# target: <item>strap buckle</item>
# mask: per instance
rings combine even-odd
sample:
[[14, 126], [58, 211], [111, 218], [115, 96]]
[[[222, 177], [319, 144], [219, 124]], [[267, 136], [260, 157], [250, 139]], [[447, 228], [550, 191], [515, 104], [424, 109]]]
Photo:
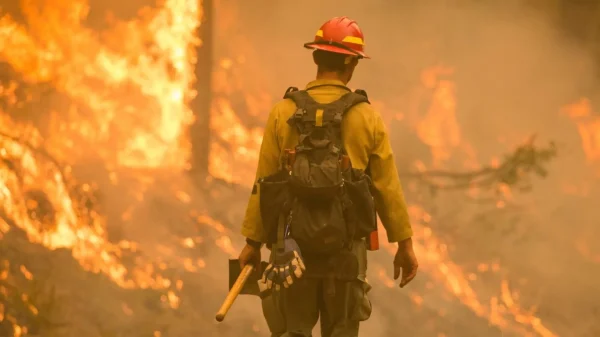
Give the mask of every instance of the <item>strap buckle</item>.
[[333, 121], [336, 124], [341, 124], [343, 117], [343, 113], [338, 111], [339, 112], [336, 112], [334, 116]]
[[295, 111], [294, 115], [294, 119], [301, 120], [302, 118], [306, 112], [304, 109], [300, 108], [299, 108]]

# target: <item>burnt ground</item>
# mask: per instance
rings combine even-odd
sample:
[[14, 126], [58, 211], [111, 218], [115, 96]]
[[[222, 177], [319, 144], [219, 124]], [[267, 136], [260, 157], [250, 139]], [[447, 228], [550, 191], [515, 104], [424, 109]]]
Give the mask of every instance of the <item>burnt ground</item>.
[[[68, 250], [50, 251], [39, 245], [30, 243], [17, 229], [8, 234], [3, 242], [17, 248], [19, 260], [44, 284], [56, 286], [56, 301], [61, 305], [53, 310], [54, 319], [67, 324], [57, 336], [151, 336], [154, 331], [161, 331], [163, 336], [266, 336], [266, 326], [260, 314], [258, 298], [245, 296], [239, 298], [224, 323], [216, 324], [212, 318], [226, 294], [227, 260], [231, 256], [217, 246], [224, 235], [230, 237], [236, 250], [241, 247], [242, 238], [237, 234], [249, 192], [246, 188], [215, 182], [199, 186], [185, 175], [174, 176], [155, 171], [153, 185], [144, 194], [144, 201], [135, 208], [129, 221], [109, 221], [109, 230], [113, 241], [131, 240], [139, 243], [138, 255], [148, 261], [164, 261], [166, 265], [163, 274], [173, 279], [182, 279], [181, 306], [176, 310], [168, 309], [161, 300], [161, 291], [121, 288], [104, 275], [84, 271]], [[539, 303], [538, 314], [546, 325], [560, 336], [593, 337], [597, 332], [598, 305], [591, 292], [597, 286], [590, 277], [592, 264], [576, 255], [576, 251], [555, 245], [560, 254], [547, 254], [548, 243], [554, 238], [539, 236], [544, 230], [524, 230], [529, 236], [503, 234], [487, 225], [480, 213], [486, 206], [477, 206], [478, 213], [465, 207], [465, 212], [439, 212], [447, 220], [433, 223], [440, 238], [448, 238], [450, 255], [467, 272], [475, 272], [478, 263], [490, 260], [501, 261], [502, 275], [515, 282], [525, 308]], [[371, 296], [374, 307], [372, 318], [364, 324], [362, 336], [436, 336], [442, 332], [447, 336], [519, 336], [490, 325], [486, 319], [478, 317], [447, 290], [444, 280], [436, 276], [436, 265], [422, 257], [422, 272], [411, 286], [403, 290], [386, 287], [378, 275], [381, 268], [391, 277], [391, 257], [384, 250], [371, 254], [369, 278], [373, 286]], [[120, 185], [101, 189], [101, 207], [108, 217], [114, 219], [128, 208], [127, 191], [137, 190], [137, 172], [121, 172]], [[483, 305], [488, 305], [490, 296], [498, 294], [500, 276], [488, 274], [480, 277], [473, 285]], [[204, 260], [207, 265], [196, 272], [186, 271], [182, 262], [185, 257]], [[211, 224], [198, 222], [194, 215], [204, 213], [224, 224], [225, 230], [222, 234]], [[201, 236], [203, 241], [192, 249], [180, 245], [183, 238]], [[501, 227], [510, 211], [491, 214], [492, 221]], [[191, 203], [185, 203], [175, 196], [182, 190], [191, 197]], [[564, 265], [572, 266], [573, 278], [564, 278]], [[453, 210], [452, 202], [441, 197], [438, 202]], [[423, 298], [422, 304], [415, 304], [410, 298], [416, 294]], [[80, 180], [90, 176], [91, 169], [83, 168]], [[528, 224], [527, 214], [520, 214], [520, 225]], [[537, 246], [547, 250], [540, 254]], [[526, 277], [527, 282], [516, 282]], [[544, 263], [550, 259], [554, 265]]]

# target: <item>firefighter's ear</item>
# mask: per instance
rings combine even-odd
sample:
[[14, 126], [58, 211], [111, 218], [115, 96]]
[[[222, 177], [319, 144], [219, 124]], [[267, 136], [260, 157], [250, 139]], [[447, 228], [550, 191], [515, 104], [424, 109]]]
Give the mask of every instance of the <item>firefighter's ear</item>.
[[357, 57], [352, 57], [351, 61], [350, 61], [349, 65], [353, 70], [356, 67], [359, 62], [359, 58]]
[[350, 65], [352, 67], [356, 66], [358, 62], [358, 57], [354, 56], [347, 56], [346, 58], [345, 56], [344, 63], [346, 65]]

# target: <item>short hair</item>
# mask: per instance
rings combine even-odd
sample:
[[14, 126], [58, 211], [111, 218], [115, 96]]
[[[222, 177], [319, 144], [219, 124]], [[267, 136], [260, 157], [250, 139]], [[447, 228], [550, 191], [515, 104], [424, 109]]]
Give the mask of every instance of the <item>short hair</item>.
[[346, 59], [349, 55], [331, 52], [317, 49], [313, 51], [313, 58], [318, 68], [318, 72], [336, 72], [341, 73], [345, 71], [347, 67]]

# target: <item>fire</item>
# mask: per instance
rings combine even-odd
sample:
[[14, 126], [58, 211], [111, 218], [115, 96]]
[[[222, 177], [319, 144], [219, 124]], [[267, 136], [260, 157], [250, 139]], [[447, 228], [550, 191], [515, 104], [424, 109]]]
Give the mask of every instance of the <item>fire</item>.
[[592, 164], [600, 162], [600, 116], [594, 115], [590, 101], [585, 98], [583, 98], [578, 101], [563, 108], [563, 113], [570, 117], [576, 124], [580, 135], [583, 149], [588, 163]]
[[[161, 275], [163, 267], [146, 259], [136, 258], [136, 266], [125, 266], [121, 260], [125, 255], [136, 255], [137, 243], [126, 241], [112, 243], [107, 240], [106, 218], [85, 206], [93, 197], [96, 185], [76, 183], [69, 165], [89, 157], [99, 157], [110, 167], [183, 169], [190, 153], [185, 131], [193, 119], [187, 102], [194, 97], [194, 48], [200, 44], [197, 35], [202, 9], [198, 1], [184, 0], [166, 0], [158, 8], [145, 8], [138, 18], [128, 21], [114, 21], [111, 30], [97, 32], [83, 25], [90, 9], [86, 0], [24, 0], [20, 2], [26, 25], [22, 25], [0, 9], [0, 59], [19, 74], [21, 83], [26, 85], [51, 84], [61, 101], [48, 112], [43, 134], [33, 126], [20, 121], [17, 91], [19, 85], [14, 82], [0, 87], [0, 95], [9, 105], [0, 115], [0, 210], [5, 215], [0, 222], [0, 235], [5, 234], [14, 225], [26, 233], [30, 241], [41, 244], [50, 249], [67, 248], [86, 271], [102, 273], [123, 288], [151, 288], [165, 291], [162, 301], [173, 308], [178, 308], [181, 283]], [[26, 333], [26, 329], [14, 321], [14, 336]], [[203, 267], [203, 261], [187, 263], [195, 267]], [[109, 177], [115, 185], [119, 178], [112, 172]], [[22, 265], [21, 270], [29, 278], [34, 277]]]
[[[0, 183], [0, 204], [4, 212], [13, 220], [15, 225], [22, 229], [31, 241], [45, 246], [50, 249], [67, 248], [71, 250], [73, 255], [86, 270], [104, 273], [123, 288], [146, 287], [161, 289], [170, 287], [170, 281], [143, 269], [130, 272], [119, 262], [119, 258], [127, 251], [135, 251], [135, 244], [127, 242], [112, 245], [106, 238], [104, 218], [93, 211], [87, 211], [82, 207], [81, 200], [74, 199], [72, 187], [68, 185], [70, 171], [65, 171], [36, 151], [42, 138], [31, 129], [28, 139], [31, 143], [27, 145], [5, 136], [0, 136], [0, 157], [6, 162], [16, 163], [16, 167], [2, 167]], [[1, 124], [10, 129], [19, 128], [3, 117]], [[10, 227], [6, 224], [2, 228], [5, 233]], [[83, 190], [90, 190], [90, 186], [84, 185]]]
[[[498, 294], [485, 299], [474, 290], [472, 284], [477, 278], [476, 274], [466, 272], [450, 258], [446, 244], [436, 237], [429, 223], [433, 218], [419, 206], [413, 205], [409, 209], [415, 234], [413, 238], [415, 245], [415, 250], [419, 260], [421, 268], [436, 279], [439, 283], [444, 284], [447, 290], [478, 316], [487, 319], [489, 323], [502, 329], [516, 332], [523, 336], [530, 336], [533, 332], [536, 336], [547, 337], [558, 337], [543, 325], [541, 321], [532, 310], [524, 310], [517, 300], [519, 295], [510, 288], [507, 280], [502, 280]], [[498, 272], [501, 267], [496, 264], [480, 264], [478, 268], [481, 274], [489, 271]], [[389, 287], [395, 287], [394, 282], [386, 276], [386, 272], [382, 269], [379, 273], [380, 279]], [[415, 304], [420, 305], [424, 300], [418, 295], [412, 293], [411, 298]], [[396, 246], [388, 243], [385, 247], [392, 256], [396, 251]]]
[[[501, 280], [499, 294], [486, 297], [479, 294], [472, 285], [478, 278], [477, 274], [467, 272], [451, 259], [446, 244], [435, 235], [431, 224], [434, 218], [418, 205], [411, 205], [409, 209], [414, 232], [415, 248], [421, 265], [425, 271], [446, 287], [447, 291], [453, 295], [478, 316], [486, 319], [491, 324], [503, 330], [513, 331], [523, 336], [535, 335], [545, 337], [557, 337], [554, 333], [544, 326], [532, 310], [524, 310], [517, 301], [518, 293], [510, 289], [508, 280]], [[449, 159], [456, 157], [466, 157], [464, 167], [474, 168], [479, 166], [477, 162], [474, 149], [462, 138], [456, 112], [457, 102], [455, 95], [456, 85], [449, 77], [455, 72], [452, 68], [438, 66], [425, 69], [421, 75], [421, 85], [431, 91], [431, 101], [423, 118], [413, 123], [421, 140], [430, 147], [432, 158], [431, 167], [446, 167], [450, 165]], [[506, 200], [512, 200], [512, 192], [507, 185], [503, 184], [497, 187], [500, 198], [496, 203], [497, 208], [504, 208]], [[497, 264], [486, 264], [480, 263], [479, 272], [498, 272], [501, 267]], [[387, 277], [384, 270], [379, 270], [379, 278], [388, 287], [394, 286], [394, 282]], [[419, 306], [423, 302], [423, 298], [416, 294], [410, 294], [412, 301]], [[395, 245], [387, 245], [386, 247], [390, 254], [395, 254]], [[419, 114], [413, 110], [409, 115], [411, 120], [415, 120], [414, 116]], [[420, 170], [425, 170], [425, 164], [419, 161]], [[469, 189], [467, 193], [480, 193], [475, 190]]]
[[[600, 116], [596, 114], [589, 99], [582, 98], [577, 101], [564, 107], [561, 112], [570, 118], [576, 125], [580, 138], [583, 151], [587, 162], [589, 166], [596, 170], [596, 174], [600, 174], [599, 166], [600, 162]], [[590, 238], [594, 237], [593, 233], [582, 233], [574, 244], [577, 251], [587, 260], [596, 263], [600, 263], [600, 254], [594, 247], [595, 245], [589, 243]], [[571, 182], [564, 184], [563, 189], [565, 193], [576, 196], [582, 197], [589, 196], [592, 192], [595, 186], [587, 181], [582, 180], [577, 183]]]
[[[477, 274], [466, 272], [450, 258], [445, 244], [435, 236], [432, 229], [427, 225], [433, 218], [419, 206], [413, 205], [411, 211], [418, 253], [425, 270], [446, 286], [447, 290], [476, 314], [502, 329], [514, 331], [524, 336], [534, 334], [544, 337], [552, 337], [556, 335], [544, 326], [534, 312], [522, 309], [517, 300], [516, 292], [510, 289], [507, 280], [501, 280], [499, 294], [486, 298], [480, 295], [473, 289], [472, 284], [477, 278]], [[455, 85], [450, 79], [440, 80], [440, 76], [447, 76], [453, 73], [452, 68], [434, 67], [423, 71], [422, 82], [423, 86], [431, 90], [432, 100], [425, 117], [420, 119], [415, 125], [421, 140], [430, 146], [435, 166], [445, 166], [453, 153], [463, 155], [467, 158], [466, 167], [474, 167], [475, 154], [473, 148], [462, 139], [456, 113]], [[213, 161], [211, 165], [213, 174], [228, 181], [248, 184], [252, 180], [262, 133], [260, 128], [245, 128], [228, 100], [216, 99], [213, 105], [213, 129], [217, 131], [223, 144], [213, 144]], [[395, 287], [395, 282], [389, 278], [385, 269], [379, 268], [377, 274], [384, 285], [388, 287]], [[224, 236], [217, 244], [224, 250], [235, 254], [235, 250], [229, 249], [230, 238]], [[498, 190], [503, 198], [510, 200], [513, 194], [508, 186], [500, 185]], [[498, 272], [501, 267], [497, 264], [480, 264], [482, 269]], [[421, 303], [425, 300], [417, 294], [411, 294], [414, 303]], [[223, 70], [232, 67], [232, 61], [221, 63]], [[209, 222], [219, 232], [221, 227], [219, 223]], [[395, 253], [392, 246], [387, 246], [391, 253]], [[499, 208], [504, 207], [501, 199], [498, 203]], [[222, 72], [217, 78], [227, 78]]]
[[[245, 121], [241, 119], [233, 105], [231, 95], [242, 88], [235, 86], [242, 81], [237, 73], [233, 71], [235, 67], [244, 63], [244, 59], [233, 60], [229, 59], [224, 59], [219, 62], [219, 66], [213, 74], [214, 79], [213, 83], [215, 96], [212, 103], [211, 116], [211, 128], [214, 132], [214, 139], [211, 143], [211, 160], [209, 169], [211, 176], [230, 182], [250, 186], [254, 180], [255, 173], [253, 169], [256, 165], [263, 134], [263, 127], [245, 127]], [[250, 116], [261, 116], [267, 113], [271, 109], [272, 100], [270, 96], [265, 94], [257, 94], [245, 93], [241, 99]]]
[[[138, 245], [130, 240], [112, 244], [107, 238], [105, 217], [84, 207], [96, 188], [93, 184], [79, 186], [75, 182], [69, 165], [85, 158], [98, 156], [112, 168], [163, 169], [181, 170], [186, 167], [190, 150], [185, 131], [194, 119], [187, 103], [194, 97], [194, 48], [201, 44], [196, 35], [203, 9], [196, 0], [166, 0], [156, 8], [146, 8], [138, 18], [126, 22], [114, 21], [109, 29], [99, 33], [82, 24], [90, 11], [86, 0], [22, 0], [21, 4], [27, 25], [20, 25], [10, 15], [0, 12], [0, 60], [9, 63], [26, 84], [50, 83], [65, 100], [64, 106], [54, 108], [45, 133], [19, 121], [19, 115], [9, 111], [0, 112], [0, 207], [15, 223], [8, 223], [0, 216], [0, 236], [16, 225], [25, 232], [31, 241], [52, 249], [67, 248], [86, 270], [104, 274], [123, 288], [150, 288], [164, 290], [163, 301], [176, 308], [181, 302], [177, 295], [184, 283], [161, 276], [162, 265], [146, 260], [133, 268], [125, 267], [122, 256], [136, 253]], [[424, 270], [473, 312], [501, 329], [514, 331], [524, 336], [554, 337], [532, 310], [525, 310], [519, 302], [517, 290], [511, 288], [508, 280], [500, 280], [498, 293], [490, 297], [477, 293], [473, 286], [479, 275], [466, 271], [450, 257], [446, 244], [436, 236], [431, 224], [433, 218], [420, 206], [412, 204], [410, 211], [414, 226], [417, 252]], [[233, 76], [229, 71], [244, 60], [221, 60], [214, 75], [216, 90], [226, 94], [213, 100], [211, 126], [217, 136], [211, 144], [211, 175], [234, 183], [251, 184], [262, 136], [261, 127], [246, 127], [231, 99], [227, 97]], [[413, 111], [405, 113], [419, 120], [414, 126], [421, 140], [430, 147], [434, 167], [444, 167], [457, 153], [473, 164], [476, 152], [463, 138], [457, 116], [456, 84], [449, 78], [455, 70], [450, 67], [433, 67], [422, 71], [422, 86], [431, 94], [431, 102], [424, 117]], [[588, 160], [592, 162], [600, 159], [600, 119], [592, 116], [588, 101], [583, 100], [565, 110], [577, 123]], [[196, 220], [212, 228], [217, 234], [214, 245], [234, 257], [239, 252], [230, 239], [228, 229], [221, 223], [207, 216], [193, 213]], [[243, 98], [252, 115], [260, 115], [257, 111], [266, 111], [272, 100], [269, 96], [247, 95]], [[16, 82], [0, 88], [0, 93], [12, 107], [17, 105]], [[195, 272], [207, 266], [203, 259], [182, 258], [180, 262], [187, 271]], [[204, 239], [199, 237], [188, 237], [179, 242], [182, 247], [193, 248]], [[186, 191], [178, 190], [173, 193], [181, 203], [189, 204], [193, 198]], [[501, 265], [481, 263], [479, 273], [500, 271]], [[379, 274], [384, 285], [395, 286], [383, 270]], [[412, 302], [420, 304], [428, 300], [417, 294], [411, 294]], [[24, 266], [19, 269], [28, 280], [34, 277]], [[505, 185], [499, 188], [507, 199], [512, 193]], [[122, 311], [130, 316], [132, 308], [123, 303]], [[110, 177], [115, 185], [119, 178], [114, 171]], [[131, 218], [131, 210], [122, 215], [124, 220]], [[0, 319], [4, 314], [4, 308], [0, 307]]]
[[[533, 311], [523, 309], [517, 300], [517, 292], [509, 288], [508, 280], [501, 280], [498, 295], [485, 297], [477, 293], [471, 284], [477, 279], [477, 274], [466, 272], [450, 258], [446, 244], [436, 237], [429, 224], [433, 218], [419, 206], [413, 205], [410, 209], [414, 227], [417, 253], [426, 272], [434, 276], [438, 282], [444, 284], [447, 290], [478, 316], [487, 319], [490, 323], [504, 330], [514, 331], [523, 336], [537, 335], [543, 337], [557, 337], [543, 325]], [[451, 157], [456, 155], [466, 157], [465, 167], [477, 167], [475, 150], [462, 139], [456, 112], [455, 84], [449, 79], [440, 79], [453, 74], [453, 69], [445, 67], [432, 67], [423, 71], [421, 80], [424, 88], [431, 91], [431, 103], [424, 118], [415, 117], [419, 112], [411, 111], [407, 113], [411, 120], [419, 120], [413, 125], [422, 141], [430, 146], [434, 166], [441, 167], [447, 165]], [[225, 140], [224, 144], [231, 146], [229, 150], [224, 146], [220, 145], [214, 148], [213, 166], [216, 174], [228, 181], [246, 183], [252, 181], [262, 134], [261, 128], [248, 129], [240, 126], [240, 121], [227, 100], [216, 100], [213, 112], [213, 128], [219, 132], [219, 138]], [[389, 278], [387, 269], [376, 267], [379, 280], [387, 287], [397, 287], [396, 283]], [[500, 196], [508, 201], [512, 198], [512, 192], [508, 186], [502, 185], [497, 188]], [[500, 270], [499, 264], [481, 264], [482, 268], [496, 272]], [[411, 298], [414, 303], [419, 304], [426, 300], [417, 294], [411, 294]], [[226, 237], [218, 244], [226, 246], [221, 248], [227, 251], [228, 238]], [[226, 69], [232, 66], [231, 62], [220, 65]], [[505, 201], [499, 200], [497, 206], [502, 209]], [[387, 247], [391, 254], [395, 253], [395, 248], [391, 246]], [[242, 151], [236, 154], [235, 149]]]
[[[157, 10], [146, 8], [139, 19], [127, 22], [116, 22], [113, 29], [100, 34], [82, 25], [90, 10], [86, 0], [22, 0], [21, 5], [28, 27], [20, 26], [7, 13], [0, 17], [0, 58], [7, 62], [29, 83], [51, 82], [58, 92], [68, 96], [71, 107], [54, 114], [53, 127], [58, 133], [71, 134], [71, 141], [64, 144], [65, 137], [55, 140], [57, 146], [70, 148], [69, 155], [83, 155], [81, 145], [73, 141], [76, 136], [105, 151], [102, 155], [117, 164], [132, 167], [185, 166], [189, 148], [183, 137], [185, 128], [192, 122], [192, 114], [186, 103], [195, 95], [191, 87], [194, 81], [193, 62], [188, 61], [194, 58], [193, 48], [200, 43], [196, 34], [202, 12], [197, 1], [185, 0], [168, 0]], [[79, 117], [76, 123], [65, 123], [66, 118], [85, 113], [93, 114], [84, 121]]]
[[444, 67], [433, 67], [424, 70], [421, 75], [421, 80], [424, 87], [433, 90], [432, 99], [431, 103], [424, 118], [421, 119], [417, 126], [417, 131], [419, 136], [431, 149], [433, 160], [433, 166], [438, 167], [447, 161], [452, 154], [452, 150], [461, 145], [461, 138], [460, 129], [456, 117], [456, 110], [455, 85], [452, 81], [438, 78], [443, 75], [447, 76], [453, 74], [453, 69]]
[[218, 133], [219, 141], [211, 142], [211, 157], [210, 170], [211, 176], [223, 179], [229, 182], [245, 185], [251, 185], [255, 178], [253, 170], [248, 168], [255, 167], [258, 157], [258, 152], [262, 139], [263, 129], [259, 128], [247, 129], [240, 120], [231, 106], [229, 100], [216, 98], [213, 103], [211, 127]]

